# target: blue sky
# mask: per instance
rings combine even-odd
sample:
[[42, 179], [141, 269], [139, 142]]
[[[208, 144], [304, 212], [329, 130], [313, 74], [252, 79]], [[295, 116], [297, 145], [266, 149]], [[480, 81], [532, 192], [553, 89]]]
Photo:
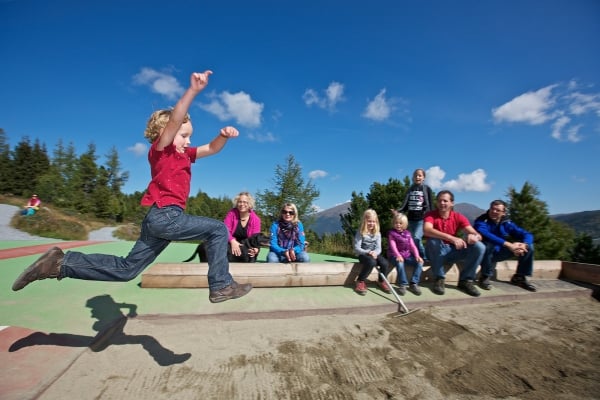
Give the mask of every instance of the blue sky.
[[300, 1], [84, 1], [0, 0], [0, 126], [7, 134], [12, 148], [24, 136], [44, 142], [51, 153], [60, 138], [75, 145], [79, 155], [93, 142], [102, 163], [112, 145], [118, 150], [123, 167], [130, 175], [124, 192], [144, 191], [148, 183], [147, 143], [142, 134], [151, 111], [172, 106], [188, 85], [190, 72], [214, 70], [208, 88], [197, 97], [190, 111], [194, 125], [193, 146], [210, 141], [224, 125], [234, 125], [240, 130], [240, 137], [230, 141], [220, 154], [200, 160], [193, 168], [192, 195], [201, 190], [213, 197], [232, 196], [244, 189], [254, 193], [273, 188], [274, 171], [291, 153], [322, 194], [314, 204], [323, 210], [350, 199], [352, 191], [368, 193], [371, 184], [412, 175], [414, 168], [426, 168], [428, 183], [436, 190], [451, 188], [458, 202], [470, 202], [484, 209], [494, 198], [504, 198], [510, 186], [520, 189], [527, 180], [538, 187], [552, 214], [600, 209], [600, 4], [597, 0], [533, 1]]

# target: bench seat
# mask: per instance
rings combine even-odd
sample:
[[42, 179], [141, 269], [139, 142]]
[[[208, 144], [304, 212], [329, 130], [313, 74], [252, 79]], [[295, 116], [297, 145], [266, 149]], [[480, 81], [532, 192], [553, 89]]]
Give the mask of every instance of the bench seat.
[[[252, 283], [254, 287], [336, 286], [352, 286], [360, 270], [360, 262], [328, 262], [306, 263], [258, 263], [230, 263], [230, 272], [239, 283]], [[204, 263], [156, 263], [148, 268], [142, 275], [141, 282], [142, 288], [208, 288], [207, 278], [208, 264]], [[557, 260], [535, 262], [534, 279], [557, 279], [561, 273], [561, 261]], [[497, 280], [509, 280], [516, 269], [516, 259], [497, 263]], [[459, 270], [456, 265], [447, 266], [446, 281], [452, 283], [458, 281]], [[431, 280], [430, 267], [425, 265], [422, 281]], [[388, 274], [389, 283], [396, 283], [396, 269]], [[372, 281], [377, 281], [377, 271], [373, 270], [368, 279]], [[412, 276], [412, 267], [406, 267], [408, 277]]]

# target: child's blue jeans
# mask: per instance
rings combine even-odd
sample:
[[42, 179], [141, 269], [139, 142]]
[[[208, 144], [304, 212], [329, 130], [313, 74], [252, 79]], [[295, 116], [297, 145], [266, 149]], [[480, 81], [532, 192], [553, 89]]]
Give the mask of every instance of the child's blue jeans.
[[404, 262], [398, 262], [395, 257], [391, 257], [389, 260], [391, 264], [395, 267], [397, 271], [397, 275], [396, 284], [398, 285], [407, 286], [408, 284], [407, 273], [406, 275], [405, 265], [409, 265], [414, 267], [414, 271], [410, 282], [418, 285], [420, 281], [423, 268], [423, 264], [417, 262], [417, 260], [413, 257], [404, 258]]
[[161, 208], [153, 205], [146, 215], [142, 223], [140, 236], [129, 253], [126, 257], [102, 254], [88, 254], [72, 251], [66, 253], [63, 261], [59, 280], [66, 277], [78, 279], [104, 281], [128, 281], [133, 279], [141, 273], [148, 265], [152, 263], [171, 241], [197, 240], [206, 242], [208, 266], [208, 281], [210, 290], [215, 291], [229, 286], [233, 281], [229, 268], [227, 257], [228, 231], [223, 222], [210, 218], [185, 214], [184, 210], [177, 206], [169, 206]]

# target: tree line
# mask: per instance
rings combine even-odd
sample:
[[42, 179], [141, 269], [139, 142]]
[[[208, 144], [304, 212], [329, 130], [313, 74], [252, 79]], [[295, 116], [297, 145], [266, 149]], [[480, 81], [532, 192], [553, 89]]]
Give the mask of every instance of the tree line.
[[[0, 128], [0, 193], [28, 197], [35, 192], [42, 200], [62, 209], [111, 221], [140, 223], [147, 210], [139, 205], [143, 192], [124, 194], [122, 189], [129, 176], [128, 171], [123, 171], [116, 148], [111, 148], [100, 164], [94, 143], [90, 143], [86, 151], [78, 155], [73, 144], [58, 141], [50, 157], [45, 144], [25, 136], [11, 150], [4, 130]], [[271, 188], [257, 191], [256, 196], [256, 211], [263, 223], [263, 231], [267, 232], [272, 222], [278, 217], [281, 206], [288, 202], [296, 204], [301, 218], [307, 230], [307, 239], [311, 244], [311, 252], [343, 256], [353, 256], [352, 246], [354, 234], [359, 227], [363, 212], [368, 208], [376, 210], [381, 222], [385, 246], [385, 235], [392, 217], [391, 211], [401, 205], [411, 184], [411, 179], [407, 175], [401, 180], [392, 177], [385, 183], [374, 182], [366, 194], [352, 191], [349, 213], [339, 215], [344, 233], [319, 235], [310, 229], [316, 210], [312, 207], [320, 193], [313, 181], [304, 179], [301, 167], [292, 155], [288, 155], [283, 164], [275, 167]], [[577, 234], [564, 223], [553, 220], [549, 214], [547, 204], [539, 198], [540, 192], [534, 184], [527, 181], [519, 191], [513, 187], [509, 187], [505, 200], [509, 206], [509, 214], [512, 221], [534, 233], [537, 259], [555, 259], [600, 264], [600, 246], [595, 246], [588, 234]], [[212, 198], [202, 191], [188, 198], [187, 212], [194, 215], [201, 215], [222, 220], [232, 205], [232, 199], [227, 196]]]

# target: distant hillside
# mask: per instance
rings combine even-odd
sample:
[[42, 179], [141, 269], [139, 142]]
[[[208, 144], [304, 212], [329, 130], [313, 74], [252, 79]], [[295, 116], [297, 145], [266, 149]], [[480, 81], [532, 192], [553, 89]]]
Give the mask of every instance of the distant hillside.
[[454, 210], [462, 214], [467, 217], [472, 224], [474, 223], [474, 220], [482, 214], [486, 212], [486, 210], [480, 208], [472, 204], [468, 203], [458, 203], [454, 205]]
[[326, 233], [331, 234], [343, 231], [340, 222], [340, 214], [344, 214], [348, 212], [350, 204], [350, 202], [347, 202], [314, 214], [315, 219], [313, 224], [312, 222], [310, 229], [317, 233], [318, 235], [322, 235]]
[[597, 241], [600, 239], [600, 210], [593, 211], [585, 211], [576, 213], [552, 215], [551, 218], [557, 221], [564, 223], [573, 229], [577, 234], [584, 233], [589, 235]]
[[[598, 243], [600, 240], [600, 210], [594, 211], [587, 211], [568, 214], [552, 215], [550, 217], [557, 221], [564, 223], [570, 227], [577, 233], [585, 233], [591, 236]], [[349, 211], [350, 201], [315, 214], [315, 219], [313, 224], [311, 224], [311, 229], [321, 236], [325, 233], [331, 234], [342, 231], [340, 220], [340, 214], [344, 214]], [[477, 217], [487, 211], [469, 203], [456, 203], [455, 210], [463, 214], [473, 223]]]

